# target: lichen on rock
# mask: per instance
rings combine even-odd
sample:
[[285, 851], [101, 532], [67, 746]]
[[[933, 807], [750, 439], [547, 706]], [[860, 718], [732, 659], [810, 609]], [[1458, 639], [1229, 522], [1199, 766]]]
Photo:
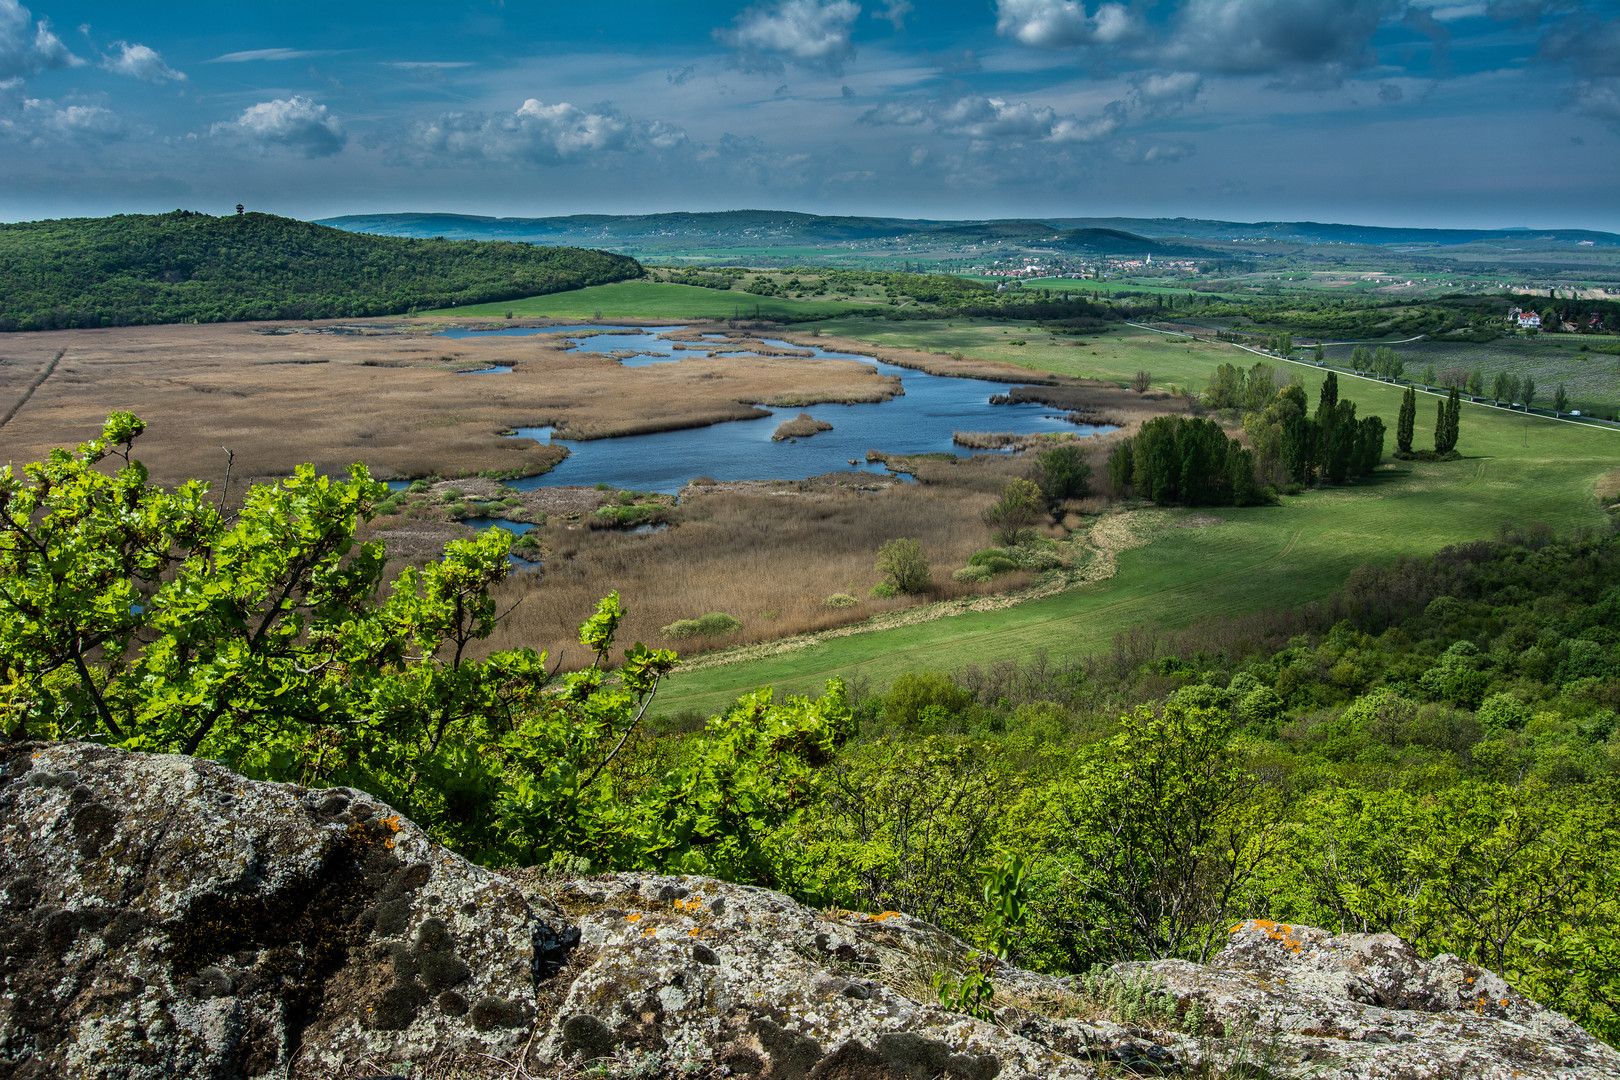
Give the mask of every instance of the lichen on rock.
[[245, 780], [217, 764], [183, 757], [133, 754], [86, 744], [0, 744], [0, 979], [0, 1077], [156, 1078], [183, 1076], [284, 1076], [293, 1068], [318, 1073], [354, 1059], [401, 1060], [447, 1048], [494, 1051], [515, 1047], [535, 1015], [535, 942], [558, 938], [511, 885], [444, 850], [390, 808], [349, 788], [318, 791]]
[[[211, 762], [83, 745], [0, 742], [0, 1079], [212, 1077], [343, 1078], [367, 1076], [456, 1077], [754, 1077], [760, 1080], [1017, 1080], [1192, 1074], [1350, 1078], [1584, 1080], [1620, 1076], [1620, 1054], [1484, 969], [1447, 955], [1425, 960], [1392, 934], [1345, 935], [1256, 919], [1234, 926], [1225, 949], [1207, 966], [1174, 959], [1128, 964], [1065, 980], [1018, 969], [900, 912], [815, 911], [778, 892], [706, 878], [629, 872], [561, 880], [533, 870], [486, 871], [435, 845], [411, 822], [362, 792], [250, 782]], [[993, 1012], [983, 1019], [941, 1006], [932, 981], [977, 967], [994, 981]], [[1128, 989], [1145, 1010], [1111, 1008], [1101, 986]]]

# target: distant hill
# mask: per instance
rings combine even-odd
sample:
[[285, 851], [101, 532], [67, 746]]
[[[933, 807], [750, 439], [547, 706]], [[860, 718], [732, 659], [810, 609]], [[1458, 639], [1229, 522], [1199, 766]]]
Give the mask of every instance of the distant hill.
[[945, 221], [926, 219], [815, 215], [786, 211], [741, 210], [720, 212], [509, 218], [420, 213], [356, 215], [325, 219], [320, 223], [344, 229], [386, 235], [586, 244], [644, 253], [759, 247], [842, 247], [859, 242], [975, 245], [996, 247], [1052, 249], [1098, 253], [1209, 256], [1199, 241], [1267, 240], [1314, 244], [1461, 246], [1476, 243], [1620, 246], [1620, 235], [1586, 230], [1478, 230], [1399, 228], [1308, 222], [1238, 222], [1185, 218], [1072, 218]]
[[834, 247], [856, 242], [901, 242], [1031, 248], [1107, 254], [1210, 254], [1197, 246], [1167, 244], [1116, 229], [1087, 227], [1078, 229], [1038, 220], [943, 221], [871, 217], [821, 216], [782, 211], [743, 210], [701, 213], [676, 212], [650, 215], [580, 215], [539, 218], [498, 218], [445, 214], [400, 214], [354, 215], [321, 220], [321, 225], [387, 235], [514, 240], [535, 243], [591, 243], [647, 254], [663, 251], [749, 247]]
[[0, 331], [203, 321], [351, 317], [402, 314], [411, 310], [507, 300], [638, 277], [643, 270], [634, 259], [606, 252], [508, 242], [436, 241], [369, 235], [261, 213], [221, 217], [186, 211], [167, 213], [0, 224]]
[[1056, 218], [1051, 224], [1067, 228], [1111, 228], [1157, 238], [1169, 237], [1228, 241], [1250, 239], [1281, 240], [1312, 244], [1409, 245], [1458, 246], [1472, 243], [1514, 241], [1568, 244], [1588, 243], [1606, 247], [1620, 246], [1620, 235], [1590, 230], [1516, 228], [1483, 230], [1387, 227], [1310, 222], [1268, 222], [1248, 223], [1186, 218]]

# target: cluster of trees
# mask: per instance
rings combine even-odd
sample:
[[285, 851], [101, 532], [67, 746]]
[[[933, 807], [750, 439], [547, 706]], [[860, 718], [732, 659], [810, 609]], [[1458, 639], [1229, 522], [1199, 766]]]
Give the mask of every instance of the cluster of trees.
[[1245, 370], [1235, 365], [1222, 363], [1213, 372], [1200, 399], [1205, 408], [1219, 410], [1260, 411], [1276, 393], [1278, 386], [1277, 368], [1262, 361]]
[[1295, 381], [1275, 392], [1262, 409], [1246, 414], [1243, 425], [1253, 447], [1260, 475], [1278, 483], [1308, 486], [1320, 479], [1337, 485], [1375, 470], [1382, 458], [1386, 429], [1379, 416], [1357, 417], [1355, 402], [1339, 399], [1336, 373], [1329, 371], [1324, 380], [1314, 414], [1308, 411], [1308, 402], [1303, 386]]
[[1402, 379], [1405, 372], [1406, 363], [1394, 349], [1386, 346], [1370, 349], [1364, 346], [1357, 346], [1352, 349], [1351, 364], [1352, 370], [1358, 374], [1374, 374], [1395, 381]]
[[[1497, 373], [1493, 380], [1490, 395], [1486, 394], [1484, 375], [1479, 369], [1453, 368], [1437, 373], [1433, 365], [1429, 365], [1423, 374], [1424, 384], [1442, 386], [1465, 392], [1474, 398], [1490, 397], [1496, 404], [1508, 403], [1522, 406], [1528, 411], [1539, 397], [1541, 390], [1531, 375], [1521, 376], [1504, 370]], [[1553, 396], [1552, 405], [1557, 415], [1568, 411], [1570, 400], [1566, 387], [1560, 383]]]
[[1117, 496], [1129, 491], [1157, 502], [1193, 505], [1250, 505], [1266, 498], [1255, 481], [1255, 455], [1212, 420], [1171, 415], [1153, 418], [1142, 425], [1137, 434], [1116, 444], [1107, 461], [1109, 489]]
[[463, 304], [501, 301], [638, 277], [644, 272], [635, 259], [607, 252], [496, 241], [451, 241], [372, 236], [260, 213], [221, 217], [179, 210], [162, 215], [124, 215], [0, 225], [0, 330], [33, 330], [165, 323], [379, 316]]

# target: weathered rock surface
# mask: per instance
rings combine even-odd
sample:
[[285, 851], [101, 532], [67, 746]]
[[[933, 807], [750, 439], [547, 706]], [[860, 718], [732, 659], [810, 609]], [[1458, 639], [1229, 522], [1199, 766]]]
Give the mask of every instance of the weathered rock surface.
[[151, 1078], [284, 1076], [292, 1069], [317, 1075], [359, 1058], [401, 1062], [451, 1049], [500, 1053], [520, 1043], [536, 1017], [536, 967], [565, 943], [566, 927], [539, 919], [515, 887], [432, 844], [415, 826], [368, 796], [346, 789], [316, 791], [246, 780], [215, 764], [183, 757], [134, 754], [81, 744], [0, 744], [0, 1077]]
[[[413, 824], [360, 793], [249, 782], [211, 763], [76, 745], [0, 743], [0, 1077], [359, 1077], [524, 1076], [755, 1077], [759, 1080], [903, 1080], [1174, 1075], [1245, 1062], [1250, 1076], [1593, 1079], [1620, 1076], [1620, 1054], [1514, 991], [1494, 974], [1448, 956], [1425, 961], [1392, 935], [1332, 935], [1310, 928], [1247, 921], [1207, 967], [1178, 961], [1117, 965], [1101, 979], [1053, 979], [975, 957], [961, 941], [900, 913], [817, 912], [775, 892], [703, 878], [630, 873], [559, 881], [528, 870], [497, 876], [429, 843]], [[959, 974], [979, 963], [993, 974], [994, 1019], [978, 1019], [932, 1004], [935, 973]]]

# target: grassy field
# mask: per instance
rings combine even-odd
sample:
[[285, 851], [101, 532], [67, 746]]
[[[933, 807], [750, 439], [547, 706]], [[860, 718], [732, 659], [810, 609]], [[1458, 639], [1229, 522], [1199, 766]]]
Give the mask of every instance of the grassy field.
[[[1388, 463], [1364, 483], [1287, 498], [1279, 506], [1219, 510], [1220, 524], [1189, 528], [1175, 523], [1207, 521], [1207, 515], [1176, 511], [1146, 546], [1122, 553], [1115, 578], [1023, 605], [835, 639], [766, 658], [678, 673], [660, 695], [661, 710], [716, 710], [755, 685], [772, 684], [793, 693], [816, 690], [830, 675], [864, 677], [880, 687], [905, 670], [949, 669], [1047, 650], [1054, 657], [1106, 648], [1115, 633], [1139, 625], [1180, 626], [1214, 614], [1232, 614], [1323, 598], [1360, 563], [1432, 552], [1447, 544], [1493, 536], [1501, 526], [1543, 522], [1562, 532], [1605, 523], [1593, 486], [1620, 463], [1620, 434], [1464, 404], [1461, 421], [1460, 461], [1445, 463]], [[1113, 378], [1140, 365], [1188, 381], [1200, 381], [1213, 363], [1253, 361], [1253, 355], [1213, 344], [1194, 348], [1151, 343], [1138, 335], [1107, 335], [1090, 350], [1059, 346], [1054, 370]], [[1379, 413], [1393, 433], [1401, 391], [1386, 384], [1341, 376], [1340, 395], [1358, 402], [1361, 414]], [[966, 347], [979, 335], [1001, 336], [999, 327], [939, 326], [936, 332], [910, 323], [911, 347]], [[1419, 446], [1433, 425], [1432, 397], [1419, 402]], [[1313, 368], [1284, 365], [1303, 374], [1313, 402], [1322, 376]], [[1018, 351], [1032, 367], [1038, 355], [1033, 341]]]
[[422, 314], [437, 316], [504, 316], [507, 312], [523, 317], [719, 319], [764, 317], [790, 319], [838, 314], [865, 305], [855, 302], [785, 299], [661, 282], [630, 281], [499, 303], [466, 306]]
[[1149, 370], [1157, 387], [1179, 386], [1201, 388], [1215, 366], [1222, 362], [1239, 362], [1245, 355], [1223, 344], [1195, 341], [1123, 325], [1098, 334], [1075, 337], [1057, 335], [1029, 325], [984, 320], [880, 321], [858, 317], [823, 321], [817, 325], [824, 335], [854, 338], [883, 346], [949, 354], [959, 352], [973, 357], [1008, 362], [1031, 370], [1112, 381], [1127, 385], [1138, 370]]
[[[1409, 376], [1417, 377], [1427, 364], [1434, 364], [1438, 375], [1452, 369], [1467, 371], [1478, 369], [1484, 377], [1486, 392], [1490, 391], [1496, 372], [1533, 377], [1537, 385], [1537, 405], [1549, 408], [1557, 385], [1564, 384], [1570, 396], [1572, 408], [1612, 415], [1620, 403], [1620, 356], [1591, 350], [1580, 352], [1583, 342], [1575, 335], [1543, 335], [1536, 338], [1506, 337], [1487, 343], [1425, 341], [1397, 346], [1397, 351], [1406, 362]], [[1347, 363], [1352, 346], [1328, 346], [1325, 353], [1334, 363]]]

